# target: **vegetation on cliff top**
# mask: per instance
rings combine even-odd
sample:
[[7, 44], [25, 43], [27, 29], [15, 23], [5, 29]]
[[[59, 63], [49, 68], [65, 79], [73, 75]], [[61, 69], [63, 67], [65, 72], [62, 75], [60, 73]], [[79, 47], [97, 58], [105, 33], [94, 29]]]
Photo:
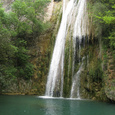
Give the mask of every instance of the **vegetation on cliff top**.
[[105, 42], [107, 46], [114, 50], [115, 48], [115, 1], [113, 0], [90, 0], [89, 9], [90, 15], [93, 19], [93, 24], [95, 28], [94, 30], [95, 32], [96, 37], [99, 36], [97, 37], [101, 36], [103, 37]]

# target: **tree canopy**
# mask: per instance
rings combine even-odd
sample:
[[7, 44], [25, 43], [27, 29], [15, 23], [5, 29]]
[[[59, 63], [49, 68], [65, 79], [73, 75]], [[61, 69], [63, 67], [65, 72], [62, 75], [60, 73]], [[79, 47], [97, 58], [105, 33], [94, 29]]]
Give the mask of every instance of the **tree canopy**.
[[115, 1], [113, 0], [90, 0], [90, 4], [91, 3], [89, 6], [91, 14], [93, 18], [93, 25], [96, 27], [95, 30], [96, 33], [95, 34], [100, 36], [100, 34], [106, 39], [105, 41], [109, 42], [109, 47], [112, 47], [110, 48], [115, 49]]
[[33, 66], [30, 62], [30, 57], [28, 53], [28, 46], [31, 41], [34, 41], [35, 37], [38, 37], [42, 31], [44, 31], [46, 27], [46, 25], [43, 21], [44, 13], [44, 7], [47, 5], [48, 1], [46, 0], [15, 0], [11, 5], [11, 11], [7, 12], [5, 10], [2, 6], [2, 3], [0, 3], [0, 86], [2, 87], [6, 85], [7, 85], [4, 81], [9, 78], [12, 79], [18, 78], [29, 79], [33, 76]]

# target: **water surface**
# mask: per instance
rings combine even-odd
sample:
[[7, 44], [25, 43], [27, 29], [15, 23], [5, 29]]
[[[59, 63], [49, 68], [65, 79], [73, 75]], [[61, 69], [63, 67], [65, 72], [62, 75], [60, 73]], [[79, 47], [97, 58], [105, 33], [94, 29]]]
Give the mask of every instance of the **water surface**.
[[115, 104], [106, 103], [93, 101], [87, 100], [73, 100], [61, 98], [40, 98], [36, 96], [0, 96], [0, 115], [115, 115]]

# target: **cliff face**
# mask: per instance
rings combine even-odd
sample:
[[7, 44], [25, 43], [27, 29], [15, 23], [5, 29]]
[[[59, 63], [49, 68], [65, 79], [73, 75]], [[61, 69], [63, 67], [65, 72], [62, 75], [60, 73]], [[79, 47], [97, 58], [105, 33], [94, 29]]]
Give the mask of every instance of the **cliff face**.
[[106, 73], [104, 73], [108, 76], [105, 77], [105, 92], [108, 98], [115, 101], [115, 62], [113, 54], [111, 50], [112, 49], [107, 49], [106, 53], [107, 55], [107, 59], [106, 57], [107, 63]]
[[104, 72], [102, 66], [103, 68], [103, 64], [101, 52], [100, 50], [103, 50], [101, 49], [100, 48], [98, 39], [96, 40], [92, 43], [91, 43], [87, 46], [86, 46], [85, 50], [84, 48], [82, 54], [86, 53], [87, 55], [86, 59], [84, 61], [84, 70], [81, 75], [81, 95], [83, 98], [87, 98], [95, 100], [101, 100], [106, 101], [108, 100], [105, 92], [105, 79], [104, 81], [105, 76]]
[[[105, 50], [103, 44], [96, 38], [92, 39], [94, 40], [90, 39], [88, 44], [85, 44], [85, 47], [82, 47], [81, 50], [81, 57], [84, 57], [84, 60], [82, 61], [83, 65], [82, 71], [80, 75], [80, 97], [89, 99], [105, 101], [115, 101], [115, 70], [115, 61], [111, 50], [107, 48], [107, 50]], [[65, 69], [64, 93], [65, 97], [69, 97], [70, 96], [72, 81], [72, 58], [70, 58], [68, 57], [72, 57], [72, 52], [71, 48], [69, 49], [68, 50], [68, 45], [66, 45], [65, 60]], [[76, 56], [76, 64], [75, 68], [76, 72], [78, 71], [81, 63], [78, 63], [78, 59]], [[69, 66], [68, 65], [68, 59], [71, 62]], [[70, 45], [69, 43], [69, 47], [73, 47]], [[76, 94], [77, 92], [77, 86], [76, 88]], [[100, 46], [101, 44], [101, 48]], [[70, 69], [68, 69], [69, 67]], [[69, 72], [67, 71], [69, 70]]]

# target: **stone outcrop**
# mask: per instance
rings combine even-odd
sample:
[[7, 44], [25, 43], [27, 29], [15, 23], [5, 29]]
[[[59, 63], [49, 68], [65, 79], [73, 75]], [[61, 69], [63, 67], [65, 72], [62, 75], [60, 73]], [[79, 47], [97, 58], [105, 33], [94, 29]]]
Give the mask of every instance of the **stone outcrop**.
[[108, 59], [107, 68], [107, 77], [105, 81], [105, 92], [108, 98], [115, 101], [115, 64], [112, 54], [111, 50], [109, 49], [107, 52]]

